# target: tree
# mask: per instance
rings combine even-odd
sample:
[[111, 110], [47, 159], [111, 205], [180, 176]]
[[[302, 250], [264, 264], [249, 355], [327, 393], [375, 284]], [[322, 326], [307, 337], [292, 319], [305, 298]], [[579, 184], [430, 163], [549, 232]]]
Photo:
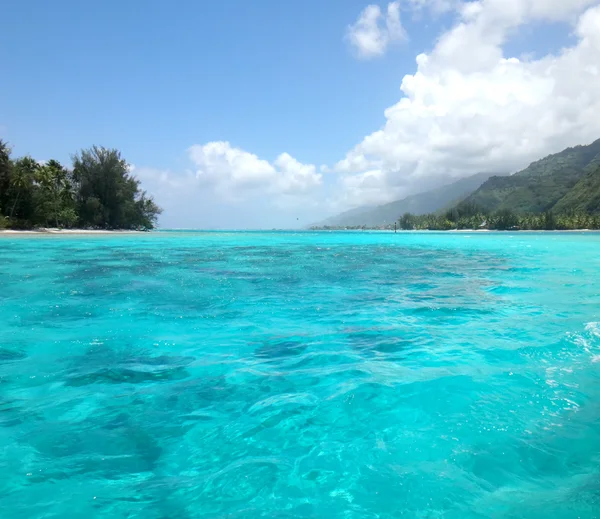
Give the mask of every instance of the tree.
[[501, 209], [494, 214], [492, 218], [490, 227], [499, 230], [507, 230], [518, 226], [519, 222], [518, 218], [511, 210], [507, 209]]
[[78, 215], [73, 207], [69, 207], [61, 210], [59, 214], [58, 218], [62, 226], [69, 228], [73, 227], [76, 223], [78, 219]]
[[156, 225], [158, 217], [162, 212], [162, 209], [154, 202], [153, 198], [148, 196], [146, 192], [142, 191], [140, 196], [136, 203], [136, 213], [140, 216], [139, 227], [146, 229], [152, 229]]
[[33, 205], [32, 200], [33, 196], [33, 184], [40, 165], [32, 158], [28, 156], [16, 160], [12, 169], [10, 191], [12, 201], [9, 214], [10, 218], [17, 216], [24, 220], [29, 220], [33, 215]]
[[140, 188], [140, 182], [130, 174], [128, 165], [117, 150], [95, 147], [82, 151], [74, 157], [74, 170], [69, 170], [54, 159], [42, 164], [28, 156], [12, 161], [10, 155], [10, 147], [0, 139], [0, 215], [2, 227], [30, 228], [36, 225], [74, 226], [79, 223], [84, 226], [112, 229], [122, 228], [133, 229], [149, 229], [153, 227], [161, 210], [150, 196]]
[[398, 221], [398, 222], [400, 229], [405, 230], [413, 230], [415, 227], [415, 217], [411, 214], [407, 212], [407, 213], [403, 214], [401, 218]]
[[[50, 160], [38, 169], [36, 177], [40, 190], [37, 206], [42, 218], [47, 222], [50, 218], [57, 228], [63, 225], [61, 215], [65, 210], [73, 208], [73, 198], [72, 187], [67, 170], [57, 160]], [[72, 224], [72, 216], [66, 217]], [[70, 215], [69, 212], [64, 215]]]
[[0, 139], [0, 217], [8, 214], [8, 203], [12, 172], [12, 163], [10, 159], [10, 153], [11, 151], [7, 143]]
[[542, 214], [542, 228], [546, 230], [552, 230], [556, 229], [556, 220], [553, 213], [550, 211], [548, 211]]
[[118, 150], [95, 146], [73, 156], [73, 176], [77, 189], [77, 199], [76, 203], [81, 224], [87, 227], [97, 227], [109, 229], [124, 228], [152, 228], [161, 210], [147, 194], [141, 190], [139, 181], [131, 175], [129, 166]]

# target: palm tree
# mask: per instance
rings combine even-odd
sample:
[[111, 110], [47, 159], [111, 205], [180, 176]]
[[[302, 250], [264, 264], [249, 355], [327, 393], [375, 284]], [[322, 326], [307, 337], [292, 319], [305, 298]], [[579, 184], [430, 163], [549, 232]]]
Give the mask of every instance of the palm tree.
[[40, 165], [31, 157], [24, 157], [16, 161], [11, 181], [12, 186], [16, 189], [16, 196], [10, 212], [10, 218], [12, 219], [17, 205], [21, 196], [24, 191], [32, 186], [35, 174]]
[[8, 198], [8, 194], [11, 182], [12, 170], [12, 163], [10, 159], [10, 149], [7, 143], [0, 139], [0, 217], [5, 214], [7, 208]]
[[71, 189], [72, 189], [67, 177], [67, 172], [59, 162], [55, 160], [50, 160], [46, 164], [39, 168], [36, 174], [36, 180], [44, 192], [45, 196], [49, 198], [50, 211], [44, 211], [44, 214], [52, 213], [56, 227], [59, 227], [59, 216], [65, 203], [72, 196]]

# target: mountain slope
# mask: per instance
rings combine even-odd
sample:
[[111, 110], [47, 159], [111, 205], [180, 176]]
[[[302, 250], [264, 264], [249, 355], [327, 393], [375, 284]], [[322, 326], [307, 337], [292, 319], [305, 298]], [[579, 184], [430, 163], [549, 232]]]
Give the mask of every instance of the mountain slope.
[[314, 225], [318, 227], [331, 226], [329, 227], [382, 226], [397, 221], [401, 215], [407, 212], [417, 215], [427, 214], [448, 208], [458, 203], [484, 183], [493, 174], [487, 173], [478, 173], [478, 174], [459, 180], [451, 184], [429, 191], [410, 196], [400, 200], [376, 207], [360, 207], [329, 218]]
[[357, 225], [361, 224], [357, 224], [339, 223], [340, 222], [347, 222], [360, 221], [362, 215], [367, 213], [372, 210], [376, 209], [376, 206], [361, 206], [341, 213], [337, 215], [330, 217], [315, 225], [318, 226], [328, 226]]
[[585, 168], [586, 173], [572, 189], [554, 206], [553, 211], [557, 213], [565, 213], [571, 211], [578, 213], [600, 214], [600, 154], [589, 166]]
[[[585, 205], [583, 197], [587, 186], [593, 186], [596, 178], [591, 174], [595, 164], [600, 163], [600, 139], [589, 145], [570, 148], [535, 162], [523, 170], [509, 177], [493, 177], [488, 180], [476, 191], [464, 200], [475, 204], [487, 211], [494, 211], [507, 209], [519, 213], [537, 213], [549, 210], [567, 210], [571, 204], [580, 202]], [[585, 183], [578, 187], [578, 183], [589, 175], [592, 175]], [[576, 186], [578, 190], [569, 198], [565, 198]]]

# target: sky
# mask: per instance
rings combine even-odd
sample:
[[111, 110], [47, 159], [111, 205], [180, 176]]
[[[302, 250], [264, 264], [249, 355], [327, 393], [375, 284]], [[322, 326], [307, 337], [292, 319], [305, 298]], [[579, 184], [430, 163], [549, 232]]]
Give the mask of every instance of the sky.
[[87, 2], [77, 0], [3, 0], [0, 36], [0, 138], [9, 141], [15, 156], [30, 155], [38, 160], [56, 159], [67, 165], [75, 151], [95, 144], [119, 149], [144, 187], [164, 209], [159, 226], [167, 228], [299, 228], [352, 207], [384, 203], [479, 172], [513, 172], [546, 155], [600, 139], [600, 0], [403, 0], [376, 3], [354, 0], [230, 0], [226, 2], [144, 0]]

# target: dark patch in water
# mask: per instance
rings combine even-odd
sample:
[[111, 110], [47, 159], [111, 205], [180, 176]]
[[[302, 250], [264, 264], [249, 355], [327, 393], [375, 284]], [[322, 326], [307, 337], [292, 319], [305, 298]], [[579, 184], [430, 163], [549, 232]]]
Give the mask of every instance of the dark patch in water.
[[[430, 315], [433, 317], [453, 317], [461, 319], [473, 318], [487, 316], [493, 314], [495, 310], [492, 308], [470, 307], [462, 306], [458, 305], [454, 306], [447, 306], [433, 305], [431, 306], [420, 306], [409, 309], [406, 311], [418, 315]], [[420, 299], [414, 296], [413, 300], [417, 301]], [[422, 302], [425, 298], [421, 298]]]
[[9, 362], [26, 359], [27, 355], [24, 351], [16, 350], [5, 348], [0, 348], [0, 363]]
[[231, 270], [227, 270], [215, 268], [199, 268], [194, 270], [199, 273], [206, 273], [218, 277], [227, 277], [239, 279], [250, 279], [255, 278], [258, 276], [262, 277], [262, 274], [253, 273], [251, 272]]
[[0, 427], [10, 427], [23, 424], [28, 421], [32, 421], [38, 418], [33, 412], [28, 412], [25, 408], [20, 405], [20, 401], [16, 399], [0, 399]]
[[184, 420], [196, 420], [203, 418], [189, 415], [201, 409], [209, 408], [218, 405], [219, 407], [223, 405], [235, 395], [235, 387], [227, 383], [224, 377], [219, 377], [212, 377], [194, 378], [181, 383], [169, 386], [169, 392], [165, 404], [168, 408], [177, 412], [179, 416], [184, 416]]
[[[93, 420], [75, 430], [68, 422], [51, 423], [39, 429], [29, 437], [29, 441], [34, 448], [42, 454], [62, 461], [59, 465], [66, 464], [69, 473], [80, 473], [101, 472], [108, 476], [112, 475], [116, 477], [120, 474], [153, 471], [162, 453], [162, 448], [147, 430], [129, 421], [127, 417], [123, 416], [120, 423], [115, 421], [114, 427], [100, 427]], [[59, 476], [59, 472], [52, 477]]]
[[306, 349], [306, 345], [296, 341], [279, 341], [265, 344], [254, 351], [255, 357], [269, 359], [276, 359], [290, 357], [301, 354]]
[[414, 341], [400, 336], [388, 333], [368, 332], [349, 333], [348, 337], [354, 349], [365, 351], [364, 350], [388, 354], [392, 353], [405, 352], [415, 347]]
[[179, 380], [187, 377], [188, 373], [183, 367], [178, 367], [173, 369], [167, 369], [155, 371], [141, 371], [124, 368], [107, 368], [83, 375], [68, 377], [65, 385], [77, 387], [96, 383], [105, 384], [120, 384], [124, 383], [135, 384], [164, 381]]
[[192, 363], [195, 357], [183, 356], [174, 356], [163, 355], [159, 356], [137, 356], [127, 359], [127, 364], [138, 364], [150, 366], [171, 366], [182, 367]]
[[120, 370], [128, 370], [144, 372], [157, 372], [162, 371], [156, 367], [162, 367], [166, 370], [170, 370], [178, 368], [183, 368], [193, 362], [194, 357], [176, 355], [172, 356], [168, 355], [163, 355], [155, 356], [147, 354], [143, 351], [137, 350], [136, 354], [132, 354], [126, 349], [128, 345], [125, 345], [125, 351], [120, 350], [105, 344], [101, 344], [89, 348], [84, 355], [77, 356], [70, 358], [71, 374], [98, 372], [109, 369]]

